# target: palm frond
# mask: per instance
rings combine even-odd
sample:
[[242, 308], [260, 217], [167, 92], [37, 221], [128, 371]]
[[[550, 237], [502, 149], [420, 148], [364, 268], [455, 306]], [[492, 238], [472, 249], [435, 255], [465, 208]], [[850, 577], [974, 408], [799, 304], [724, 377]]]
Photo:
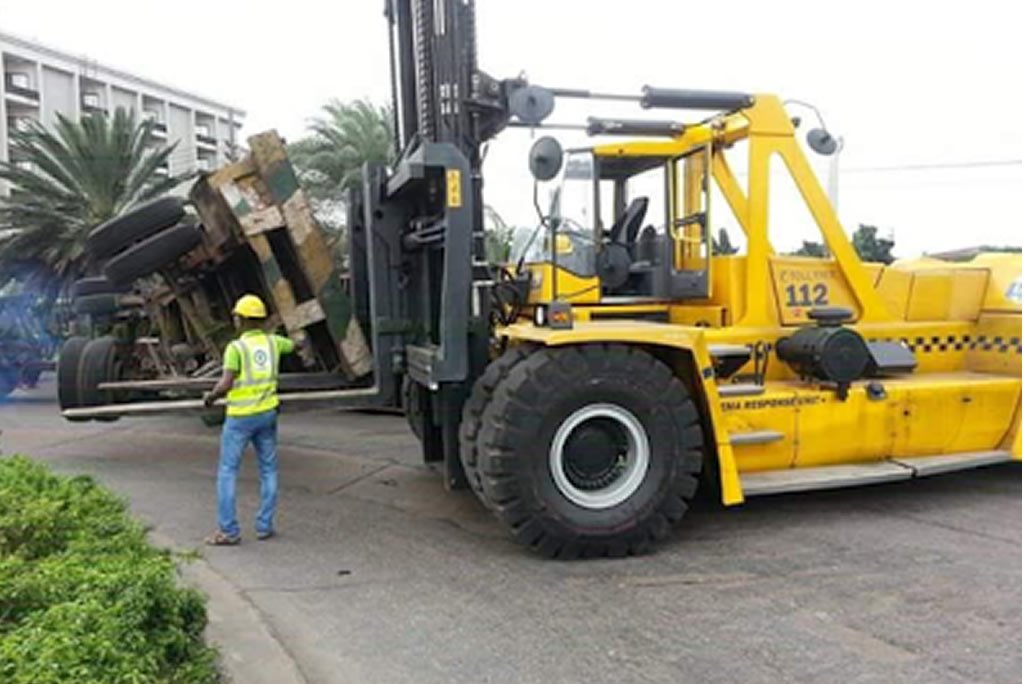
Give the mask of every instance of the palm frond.
[[0, 283], [16, 277], [31, 282], [37, 289], [57, 293], [88, 270], [84, 239], [92, 228], [138, 202], [164, 194], [185, 180], [186, 176], [168, 176], [158, 173], [174, 149], [153, 139], [153, 121], [137, 121], [135, 115], [119, 107], [112, 115], [93, 114], [76, 121], [60, 115], [51, 130], [36, 122], [24, 130], [12, 131], [10, 162], [0, 162], [0, 178], [12, 187], [11, 197], [0, 197]]

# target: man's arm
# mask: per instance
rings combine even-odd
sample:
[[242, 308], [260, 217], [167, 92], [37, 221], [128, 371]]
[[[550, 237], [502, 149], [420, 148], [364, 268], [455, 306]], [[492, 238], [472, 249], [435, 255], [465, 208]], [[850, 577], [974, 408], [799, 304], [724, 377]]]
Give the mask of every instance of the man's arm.
[[221, 377], [216, 384], [213, 389], [205, 393], [203, 397], [204, 404], [208, 407], [212, 406], [215, 401], [225, 396], [232, 389], [236, 375], [235, 371], [225, 367]]

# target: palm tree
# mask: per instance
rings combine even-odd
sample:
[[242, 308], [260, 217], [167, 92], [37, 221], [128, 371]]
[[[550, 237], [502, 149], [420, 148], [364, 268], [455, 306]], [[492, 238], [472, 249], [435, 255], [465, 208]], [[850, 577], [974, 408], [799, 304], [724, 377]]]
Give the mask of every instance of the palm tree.
[[54, 297], [74, 280], [86, 272], [88, 265], [84, 239], [92, 228], [137, 203], [166, 193], [188, 178], [161, 173], [175, 145], [156, 145], [152, 133], [155, 122], [149, 120], [137, 121], [134, 114], [118, 108], [111, 117], [101, 113], [89, 115], [76, 122], [59, 114], [52, 131], [34, 121], [25, 129], [12, 132], [9, 162], [0, 162], [0, 179], [11, 185], [10, 197], [0, 197], [0, 284], [16, 278]]
[[310, 135], [291, 145], [289, 151], [291, 159], [297, 168], [305, 190], [315, 200], [343, 202], [345, 190], [357, 186], [361, 179], [361, 169], [365, 162], [389, 162], [395, 156], [391, 108], [378, 106], [367, 100], [357, 100], [347, 103], [333, 99], [322, 107], [322, 114], [310, 120], [308, 128]]
[[347, 191], [361, 183], [362, 166], [366, 162], [391, 162], [394, 157], [393, 116], [389, 107], [378, 106], [367, 100], [357, 100], [346, 103], [333, 99], [321, 108], [321, 115], [311, 119], [308, 126], [309, 135], [289, 146], [289, 155], [304, 190], [311, 201], [317, 219], [329, 235], [335, 260], [343, 268], [347, 262], [346, 243], [344, 230], [345, 208]]

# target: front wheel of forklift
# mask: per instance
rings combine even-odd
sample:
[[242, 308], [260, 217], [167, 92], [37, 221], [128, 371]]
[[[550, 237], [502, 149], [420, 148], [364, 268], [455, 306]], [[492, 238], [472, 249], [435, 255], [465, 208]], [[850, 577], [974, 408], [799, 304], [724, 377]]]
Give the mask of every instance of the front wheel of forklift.
[[673, 525], [684, 516], [697, 490], [703, 459], [703, 438], [698, 411], [687, 390], [670, 368], [640, 349], [619, 345], [583, 345], [574, 347], [537, 349], [515, 364], [497, 385], [483, 415], [475, 443], [482, 489], [478, 494], [520, 541], [547, 556], [563, 558], [639, 554], [669, 535]]

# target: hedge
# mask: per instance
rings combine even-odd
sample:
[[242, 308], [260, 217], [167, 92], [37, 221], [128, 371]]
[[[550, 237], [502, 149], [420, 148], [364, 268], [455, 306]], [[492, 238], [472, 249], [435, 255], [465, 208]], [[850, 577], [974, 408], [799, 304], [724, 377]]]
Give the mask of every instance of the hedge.
[[0, 459], [0, 682], [15, 684], [97, 683], [110, 684], [193, 684], [217, 682], [216, 653], [201, 640], [206, 618], [204, 598], [196, 591], [178, 586], [174, 556], [147, 544], [143, 527], [127, 515], [125, 502], [87, 477], [58, 477], [42, 465], [21, 456]]

